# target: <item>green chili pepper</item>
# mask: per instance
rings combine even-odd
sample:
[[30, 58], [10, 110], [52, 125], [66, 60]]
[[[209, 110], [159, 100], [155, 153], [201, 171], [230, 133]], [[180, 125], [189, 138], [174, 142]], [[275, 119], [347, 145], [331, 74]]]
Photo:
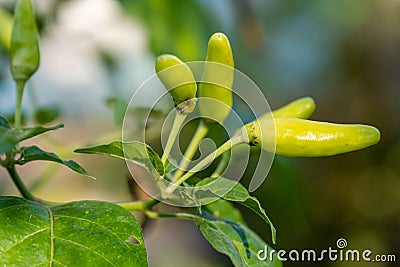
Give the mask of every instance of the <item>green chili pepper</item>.
[[271, 115], [276, 118], [279, 117], [290, 117], [302, 119], [307, 119], [314, 113], [316, 106], [314, 100], [310, 97], [303, 97], [291, 102], [284, 106], [280, 108], [269, 113], [267, 113], [260, 117], [259, 120], [261, 120], [268, 117], [271, 117]]
[[[228, 38], [222, 33], [215, 33], [210, 38], [208, 44], [208, 49], [205, 66], [204, 65], [203, 81], [199, 85], [199, 106], [202, 117], [210, 118], [216, 121], [221, 122], [226, 119], [232, 106], [232, 93], [231, 89], [234, 77], [234, 63], [232, 51]], [[205, 98], [210, 98], [220, 102], [210, 101]], [[208, 62], [214, 62], [212, 63], [206, 63]]]
[[40, 57], [38, 39], [38, 32], [33, 9], [32, 4], [30, 0], [19, 0], [16, 5], [14, 16], [14, 23], [11, 41], [11, 66], [12, 74], [15, 80], [23, 83], [29, 79], [34, 72], [38, 69]]
[[185, 112], [191, 112], [194, 108], [194, 106], [197, 88], [196, 82], [192, 73], [188, 65], [183, 62], [177, 57], [173, 55], [165, 54], [158, 57], [156, 63], [156, 71], [159, 78], [169, 92], [173, 99], [177, 107], [182, 107], [181, 103], [190, 100], [193, 105], [187, 106], [188, 110]]
[[[308, 119], [312, 115], [315, 110], [316, 106], [314, 100], [310, 97], [304, 97], [293, 101], [285, 105], [274, 111], [268, 112], [261, 116], [256, 120], [261, 121], [265, 121], [269, 123], [268, 127], [274, 127], [273, 121], [267, 119], [282, 117], [287, 117], [303, 119]], [[244, 128], [252, 129], [252, 128], [256, 122], [254, 121], [247, 124]], [[238, 132], [242, 131], [241, 128]]]
[[[280, 117], [275, 119], [269, 118], [265, 118], [262, 120], [258, 120], [245, 126], [249, 140], [250, 145], [258, 146], [265, 150], [272, 152], [275, 148], [275, 154], [291, 157], [317, 157], [334, 155], [362, 149], [380, 142], [380, 133], [378, 129], [372, 126], [357, 124], [337, 124], [324, 122], [320, 122], [294, 118], [288, 118]], [[267, 126], [271, 126], [271, 119], [275, 125], [275, 133]]]
[[10, 48], [12, 32], [13, 24], [13, 18], [9, 13], [4, 10], [0, 8], [0, 42], [3, 47], [8, 51]]

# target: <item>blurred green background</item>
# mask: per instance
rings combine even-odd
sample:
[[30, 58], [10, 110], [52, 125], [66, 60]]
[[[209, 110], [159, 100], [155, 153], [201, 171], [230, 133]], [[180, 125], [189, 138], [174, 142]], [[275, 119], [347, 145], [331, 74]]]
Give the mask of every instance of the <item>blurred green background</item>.
[[[400, 259], [400, 44], [400, 0], [219, 0], [166, 0], [162, 1], [114, 0], [51, 0], [45, 1], [34, 1], [41, 33], [41, 67], [30, 83], [24, 98], [24, 116], [27, 123], [55, 120], [66, 123], [66, 129], [52, 134], [50, 138], [35, 139], [44, 148], [53, 149], [66, 157], [75, 157], [98, 179], [94, 182], [75, 175], [67, 170], [40, 164], [22, 168], [25, 180], [36, 189], [38, 196], [61, 201], [80, 199], [126, 200], [131, 198], [126, 181], [127, 171], [123, 162], [101, 157], [75, 156], [70, 152], [76, 147], [117, 139], [121, 133], [121, 111], [135, 89], [154, 73], [154, 59], [160, 53], [174, 53], [186, 61], [205, 59], [207, 39], [216, 31], [222, 31], [229, 36], [234, 53], [236, 68], [250, 77], [264, 93], [273, 109], [306, 94], [315, 98], [318, 109], [311, 119], [347, 123], [361, 123], [374, 125], [381, 130], [383, 140], [377, 145], [361, 151], [327, 158], [293, 159], [277, 157], [268, 178], [255, 194], [262, 202], [278, 231], [277, 249], [325, 249], [336, 246], [336, 239], [346, 238], [349, 249], [370, 249], [376, 254], [396, 254], [398, 263]], [[192, 223], [169, 220], [162, 222], [149, 222], [145, 227], [144, 233], [149, 251], [150, 266], [231, 266], [227, 259], [212, 250]], [[11, 115], [14, 107], [14, 87], [9, 72], [9, 58], [7, 52], [0, 46], [0, 115]], [[269, 242], [269, 230], [257, 216], [244, 210], [247, 224]], [[325, 262], [316, 263], [286, 262], [283, 266], [365, 266], [364, 262]], [[17, 194], [6, 173], [0, 171], [0, 194]], [[16, 1], [0, 0], [0, 7], [11, 13]], [[389, 263], [369, 263], [368, 266], [399, 266]], [[157, 144], [158, 134], [155, 130], [149, 141]], [[36, 184], [39, 178], [49, 182], [44, 185]], [[251, 174], [252, 166], [248, 166], [247, 174]], [[184, 137], [180, 137], [184, 144], [189, 137]]]

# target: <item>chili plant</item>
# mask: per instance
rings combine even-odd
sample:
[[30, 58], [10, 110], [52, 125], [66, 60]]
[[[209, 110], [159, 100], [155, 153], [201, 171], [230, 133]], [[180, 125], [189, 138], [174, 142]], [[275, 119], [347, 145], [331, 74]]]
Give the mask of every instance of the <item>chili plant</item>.
[[[99, 201], [82, 201], [66, 203], [55, 203], [38, 198], [26, 186], [16, 167], [38, 160], [59, 163], [82, 175], [92, 177], [86, 170], [73, 160], [63, 160], [55, 154], [44, 150], [37, 146], [24, 146], [23, 141], [65, 127], [62, 123], [51, 127], [36, 126], [21, 127], [21, 104], [25, 85], [39, 66], [39, 56], [38, 33], [31, 0], [19, 0], [15, 8], [12, 36], [1, 36], [1, 40], [10, 40], [11, 73], [15, 81], [17, 93], [14, 126], [10, 124], [4, 117], [0, 117], [0, 163], [7, 171], [22, 197], [0, 195], [0, 266], [147, 266], [147, 257], [141, 227], [130, 211], [139, 211], [150, 219], [175, 218], [194, 221], [204, 236], [217, 251], [228, 256], [235, 266], [281, 266], [281, 262], [275, 257], [261, 261], [256, 254], [268, 245], [248, 227], [233, 202], [251, 209], [271, 227], [272, 242], [276, 243], [276, 231], [261, 204], [241, 183], [223, 176], [229, 162], [229, 153], [235, 146], [254, 146], [266, 151], [289, 157], [315, 157], [335, 155], [368, 147], [380, 141], [380, 133], [375, 127], [364, 125], [343, 125], [307, 120], [315, 110], [314, 100], [309, 97], [298, 99], [276, 110], [262, 115], [241, 127], [227, 140], [212, 153], [202, 159], [194, 166], [188, 168], [190, 162], [209, 130], [225, 120], [232, 109], [234, 70], [233, 54], [227, 37], [221, 33], [215, 33], [209, 40], [208, 51], [202, 74], [202, 81], [197, 82], [190, 66], [173, 55], [158, 56], [155, 67], [158, 78], [168, 91], [175, 104], [175, 118], [163, 153], [161, 157], [146, 143], [136, 141], [124, 142], [120, 140], [108, 144], [76, 149], [77, 153], [110, 155], [144, 167], [150, 175], [153, 189], [152, 199], [114, 203]], [[173, 164], [176, 160], [170, 155], [171, 149], [185, 120], [195, 109], [198, 104], [201, 116], [198, 127], [179, 164]], [[210, 177], [199, 177], [198, 172], [222, 155], [221, 159]], [[182, 206], [178, 212], [164, 213], [162, 208], [155, 207], [162, 203], [168, 205]]]

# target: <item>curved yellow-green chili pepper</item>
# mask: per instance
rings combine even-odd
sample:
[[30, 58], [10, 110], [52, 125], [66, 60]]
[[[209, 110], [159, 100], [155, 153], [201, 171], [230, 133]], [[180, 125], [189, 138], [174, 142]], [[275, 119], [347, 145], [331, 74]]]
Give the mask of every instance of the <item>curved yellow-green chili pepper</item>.
[[35, 16], [32, 5], [31, 0], [19, 0], [16, 4], [14, 16], [14, 23], [11, 40], [11, 68], [12, 74], [15, 80], [23, 83], [29, 79], [34, 72], [38, 69], [40, 57], [38, 39], [38, 31], [36, 23]]
[[[234, 63], [232, 51], [228, 38], [222, 33], [215, 33], [210, 38], [208, 44], [208, 48], [205, 66], [204, 65], [203, 81], [199, 85], [199, 104], [200, 112], [203, 117], [210, 118], [218, 122], [224, 121], [228, 115], [232, 106], [232, 93], [231, 89], [234, 77]], [[218, 102], [206, 100], [201, 98], [208, 98], [216, 100]]]
[[4, 10], [0, 8], [0, 42], [1, 44], [7, 51], [10, 50], [11, 38], [12, 34], [13, 22], [13, 17], [9, 13]]
[[[303, 119], [278, 117], [274, 119], [275, 128], [275, 132], [269, 127], [264, 127], [271, 125], [272, 118], [266, 118], [262, 120], [255, 121], [245, 126], [249, 140], [249, 144], [260, 147], [265, 150], [273, 152], [275, 148], [275, 154], [291, 157], [317, 157], [334, 155], [362, 149], [375, 144], [380, 141], [380, 133], [378, 129], [372, 126], [357, 124], [338, 124], [305, 120]], [[273, 141], [275, 138], [275, 145]]]
[[291, 102], [280, 108], [269, 113], [263, 115], [258, 119], [261, 120], [265, 118], [269, 117], [271, 117], [271, 115], [276, 118], [279, 117], [290, 117], [303, 119], [307, 119], [314, 113], [316, 106], [314, 100], [310, 97], [303, 97]]
[[[169, 54], [165, 54], [158, 57], [155, 66], [157, 74], [160, 80], [164, 85], [173, 99], [177, 107], [181, 107], [180, 104], [191, 99], [195, 99], [197, 87], [193, 74], [188, 65], [183, 62], [177, 57]], [[194, 109], [195, 100], [190, 107], [190, 112]], [[186, 110], [187, 113], [189, 110]]]

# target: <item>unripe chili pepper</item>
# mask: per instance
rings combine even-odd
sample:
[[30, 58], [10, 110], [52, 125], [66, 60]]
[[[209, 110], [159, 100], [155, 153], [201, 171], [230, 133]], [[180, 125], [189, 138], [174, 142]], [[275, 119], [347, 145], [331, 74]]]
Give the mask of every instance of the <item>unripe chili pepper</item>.
[[38, 39], [38, 32], [31, 0], [19, 0], [16, 5], [14, 15], [14, 23], [11, 41], [11, 68], [12, 74], [15, 80], [23, 83], [29, 79], [34, 72], [38, 69], [40, 57]]
[[[275, 148], [275, 154], [291, 157], [317, 157], [334, 155], [362, 149], [375, 144], [380, 141], [380, 133], [378, 129], [372, 126], [357, 124], [337, 124], [324, 122], [320, 122], [294, 118], [288, 118], [280, 117], [274, 119], [270, 118], [266, 118], [262, 120], [257, 120], [245, 126], [250, 145], [258, 146], [265, 150], [273, 152]], [[275, 126], [275, 132], [270, 128], [272, 119]]]
[[265, 118], [269, 117], [271, 117], [271, 115], [276, 118], [279, 117], [290, 117], [302, 119], [307, 119], [314, 113], [316, 106], [314, 100], [310, 97], [303, 97], [291, 102], [280, 108], [269, 113], [263, 115], [258, 119], [261, 120]]
[[10, 50], [11, 38], [12, 34], [13, 22], [13, 17], [9, 13], [4, 10], [0, 8], [0, 42], [1, 44], [7, 51]]
[[157, 74], [160, 80], [169, 92], [173, 99], [177, 107], [182, 107], [181, 103], [191, 100], [192, 101], [188, 111], [194, 110], [197, 87], [193, 74], [188, 65], [183, 62], [177, 57], [169, 54], [165, 54], [158, 57], [155, 66]]
[[[232, 93], [231, 89], [234, 77], [234, 63], [232, 51], [228, 38], [222, 33], [215, 33], [210, 38], [208, 44], [208, 48], [205, 66], [204, 65], [203, 81], [199, 85], [199, 106], [201, 115], [207, 118], [208, 117], [221, 123], [228, 115], [232, 106]], [[201, 98], [210, 98], [219, 102], [209, 101]]]

